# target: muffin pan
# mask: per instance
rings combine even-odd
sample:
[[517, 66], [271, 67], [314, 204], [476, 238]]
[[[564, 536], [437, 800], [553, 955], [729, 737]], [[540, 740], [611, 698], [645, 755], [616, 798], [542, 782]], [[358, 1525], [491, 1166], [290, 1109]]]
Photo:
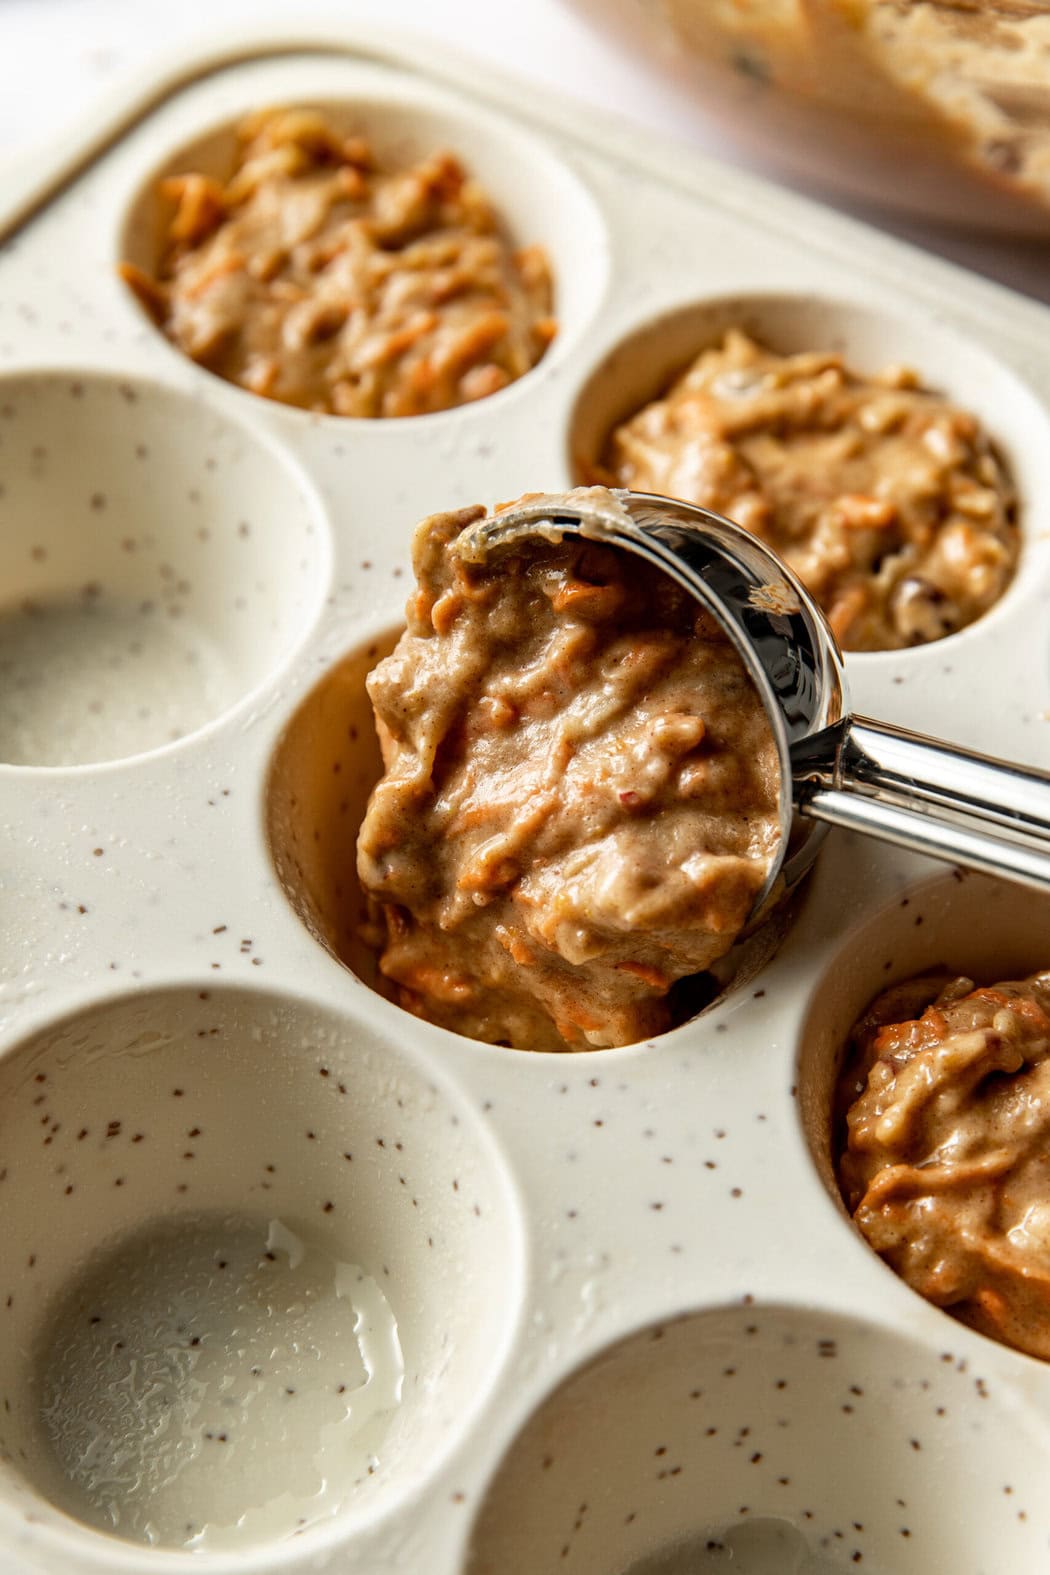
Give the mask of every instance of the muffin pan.
[[[414, 45], [352, 32], [282, 41], [265, 35], [177, 65], [8, 194], [0, 271], [0, 816], [0, 1199], [0, 1561], [8, 1572], [411, 1571], [424, 1575], [648, 1575], [812, 1558], [814, 1569], [1002, 1575], [1050, 1569], [1050, 1369], [973, 1333], [910, 1293], [855, 1234], [834, 1189], [828, 1143], [831, 1088], [844, 1034], [872, 994], [934, 962], [1001, 978], [1050, 962], [1047, 900], [832, 833], [777, 952], [762, 946], [697, 1018], [648, 1045], [576, 1055], [527, 1055], [474, 1043], [407, 1016], [381, 994], [361, 940], [352, 842], [378, 762], [362, 680], [395, 635], [409, 581], [410, 531], [426, 512], [569, 486], [609, 429], [732, 320], [783, 349], [838, 345], [862, 372], [899, 360], [980, 416], [1012, 466], [1021, 497], [1022, 564], [1002, 603], [963, 633], [914, 651], [846, 658], [857, 709], [1034, 765], [1050, 766], [1050, 320], [1045, 311], [803, 202]], [[331, 104], [392, 150], [450, 145], [486, 185], [516, 238], [549, 248], [561, 333], [539, 367], [488, 400], [434, 417], [368, 422], [310, 415], [255, 398], [187, 362], [151, 325], [115, 271], [157, 244], [157, 174], [220, 158], [238, 115], [266, 103]]]

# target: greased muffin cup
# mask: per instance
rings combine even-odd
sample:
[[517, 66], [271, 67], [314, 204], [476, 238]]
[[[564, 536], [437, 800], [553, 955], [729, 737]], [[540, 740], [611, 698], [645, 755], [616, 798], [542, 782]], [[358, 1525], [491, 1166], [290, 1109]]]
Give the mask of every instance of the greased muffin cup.
[[[825, 1569], [864, 1566], [912, 1573], [951, 1567], [962, 1559], [1001, 1559], [1008, 1547], [1019, 1565], [1037, 1561], [1045, 1540], [1032, 1510], [1038, 1499], [1038, 1435], [1017, 1434], [1012, 1406], [991, 1391], [974, 1432], [962, 1434], [957, 1413], [969, 1411], [972, 1380], [960, 1366], [875, 1325], [830, 1314], [760, 1304], [712, 1309], [640, 1330], [571, 1375], [536, 1409], [503, 1458], [483, 1501], [465, 1566], [472, 1575], [515, 1575], [536, 1569], [719, 1569], [764, 1548], [769, 1569], [786, 1568], [807, 1543]], [[956, 1515], [944, 1517], [937, 1507], [965, 1481], [970, 1488]], [[988, 1450], [998, 1466], [996, 1480], [973, 1468], [976, 1450]], [[646, 1557], [662, 1545], [670, 1555], [663, 1561]]]
[[329, 552], [326, 523], [307, 477], [264, 437], [161, 384], [75, 371], [12, 375], [0, 381], [0, 414], [4, 435], [0, 533], [4, 600], [0, 760], [18, 766], [73, 766], [134, 756], [191, 736], [235, 708], [281, 670], [309, 627], [324, 594]]
[[15, 1502], [30, 1504], [55, 1553], [100, 1569], [114, 1553], [109, 1533], [170, 1545], [217, 1551], [243, 1546], [245, 1567], [273, 1541], [290, 1539], [303, 1560], [414, 1494], [439, 1465], [493, 1380], [518, 1314], [521, 1278], [520, 1218], [500, 1164], [471, 1112], [413, 1055], [379, 1039], [352, 1017], [282, 992], [189, 982], [135, 991], [88, 1006], [15, 1045], [4, 1062], [6, 1267], [2, 1455]]
[[[849, 1026], [874, 993], [935, 962], [991, 980], [1050, 963], [1050, 921], [1044, 900], [832, 833], [794, 910], [712, 982], [703, 1012], [650, 1043], [577, 1055], [517, 1055], [413, 1019], [384, 994], [362, 926], [352, 844], [379, 766], [363, 679], [396, 638], [410, 586], [411, 529], [428, 512], [570, 486], [609, 428], [730, 325], [783, 349], [840, 348], [862, 372], [901, 362], [980, 418], [1008, 461], [1020, 493], [1021, 561], [1003, 600], [962, 633], [917, 650], [846, 657], [856, 709], [1034, 764], [1050, 764], [1050, 500], [1046, 312], [815, 208], [408, 42], [355, 30], [283, 42], [264, 32], [183, 62], [86, 130], [61, 193], [58, 166], [41, 172], [37, 203], [0, 250], [0, 656], [13, 680], [0, 697], [0, 1106], [0, 1329], [0, 1563], [8, 1571], [330, 1571], [622, 1575], [811, 1556], [819, 1568], [999, 1575], [1050, 1567], [1042, 1481], [1050, 1455], [1050, 1368], [956, 1323], [896, 1279], [851, 1226], [831, 1175], [830, 1094]], [[446, 145], [484, 183], [516, 241], [548, 247], [560, 334], [538, 367], [492, 398], [429, 417], [371, 421], [312, 415], [258, 398], [189, 363], [145, 317], [114, 267], [154, 255], [157, 175], [223, 158], [231, 127], [250, 108], [318, 104], [396, 153]]]

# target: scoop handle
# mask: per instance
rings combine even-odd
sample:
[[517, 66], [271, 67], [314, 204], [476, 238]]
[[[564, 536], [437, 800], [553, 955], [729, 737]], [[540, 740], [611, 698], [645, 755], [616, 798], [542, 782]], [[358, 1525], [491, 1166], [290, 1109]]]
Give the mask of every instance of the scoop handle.
[[913, 851], [1042, 889], [1050, 889], [1050, 773], [1005, 762], [866, 718], [849, 716], [791, 746], [794, 804], [806, 816], [865, 833]]

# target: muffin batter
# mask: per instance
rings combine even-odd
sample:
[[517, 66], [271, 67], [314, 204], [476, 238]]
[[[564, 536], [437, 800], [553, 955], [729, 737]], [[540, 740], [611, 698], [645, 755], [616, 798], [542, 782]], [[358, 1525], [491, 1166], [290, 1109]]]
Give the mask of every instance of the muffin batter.
[[1050, 1360], [1050, 970], [1024, 980], [975, 989], [972, 979], [931, 976], [911, 980], [880, 995], [855, 1027], [839, 1093], [846, 1113], [839, 1176], [847, 1206], [867, 1240], [916, 1291], [980, 1331], [1038, 1357]]
[[177, 346], [211, 371], [257, 394], [305, 409], [359, 417], [399, 417], [447, 409], [497, 392], [538, 362], [555, 333], [549, 268], [542, 248], [514, 251], [484, 193], [450, 153], [438, 152], [407, 168], [381, 169], [364, 138], [343, 136], [318, 110], [292, 109], [262, 113], [242, 123], [235, 169], [225, 183], [196, 172], [162, 181], [160, 194], [176, 204], [155, 280], [128, 263], [121, 273]]
[[868, 651], [902, 648], [942, 638], [972, 622], [997, 601], [1013, 575], [1019, 548], [1015, 495], [1003, 466], [975, 418], [918, 386], [913, 373], [896, 367], [869, 381], [846, 369], [840, 356], [826, 351], [779, 356], [734, 329], [720, 346], [704, 351], [666, 393], [612, 432], [604, 459], [601, 478], [628, 488], [676, 497], [726, 515], [773, 546], [814, 593], [843, 648]]
[[1046, 209], [1050, 204], [1050, 125], [1046, 89], [1050, 52], [1050, 18], [1045, 0], [813, 0], [659, 0], [656, 9], [676, 47], [727, 64], [756, 92], [787, 97], [823, 110], [828, 165], [854, 151], [857, 131], [867, 132], [883, 150], [887, 170], [903, 155], [922, 170], [930, 160], [949, 189], [965, 170], [980, 183], [957, 192], [956, 201], [967, 195], [975, 212], [999, 192]]
[[459, 537], [485, 510], [475, 508], [429, 517], [417, 529], [413, 551], [418, 590], [408, 603], [406, 633], [368, 680], [387, 771], [372, 797], [357, 846], [362, 885], [375, 899], [381, 966], [407, 1009], [477, 1039], [543, 1051], [624, 1045], [664, 1030], [673, 1020], [667, 994], [677, 979], [702, 971], [726, 952], [747, 922], [779, 847], [778, 761], [763, 707], [733, 647], [716, 624], [661, 572], [613, 548], [581, 540], [534, 540], [475, 563], [457, 549]]

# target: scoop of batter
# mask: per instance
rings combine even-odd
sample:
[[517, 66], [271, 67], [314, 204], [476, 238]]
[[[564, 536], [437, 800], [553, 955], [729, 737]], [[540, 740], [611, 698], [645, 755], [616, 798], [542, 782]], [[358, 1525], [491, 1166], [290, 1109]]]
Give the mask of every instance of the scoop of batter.
[[534, 541], [476, 564], [456, 554], [456, 539], [484, 510], [433, 515], [418, 527], [413, 552], [418, 590], [408, 603], [406, 634], [368, 680], [387, 771], [372, 797], [358, 843], [359, 878], [378, 906], [382, 968], [407, 1009], [472, 1037], [527, 1049], [560, 1050], [630, 1044], [670, 1026], [670, 986], [724, 955], [746, 923], [779, 848], [778, 760], [762, 704], [731, 644], [713, 620], [659, 571], [610, 547], [578, 540]]
[[975, 989], [972, 979], [934, 976], [911, 980], [880, 995], [855, 1027], [839, 1096], [847, 1109], [839, 1175], [846, 1203], [867, 1240], [915, 1290], [975, 1328], [1028, 1353], [1050, 1360], [1050, 970], [1022, 980]]
[[612, 431], [603, 462], [601, 478], [629, 488], [676, 497], [724, 514], [774, 547], [819, 601], [843, 649], [892, 650], [939, 639], [974, 621], [998, 599], [1012, 577], [1020, 545], [1013, 488], [992, 446], [974, 417], [918, 385], [914, 373], [897, 367], [869, 380], [849, 370], [837, 353], [816, 351], [781, 357], [734, 329], [720, 346], [705, 350], [665, 394]]

